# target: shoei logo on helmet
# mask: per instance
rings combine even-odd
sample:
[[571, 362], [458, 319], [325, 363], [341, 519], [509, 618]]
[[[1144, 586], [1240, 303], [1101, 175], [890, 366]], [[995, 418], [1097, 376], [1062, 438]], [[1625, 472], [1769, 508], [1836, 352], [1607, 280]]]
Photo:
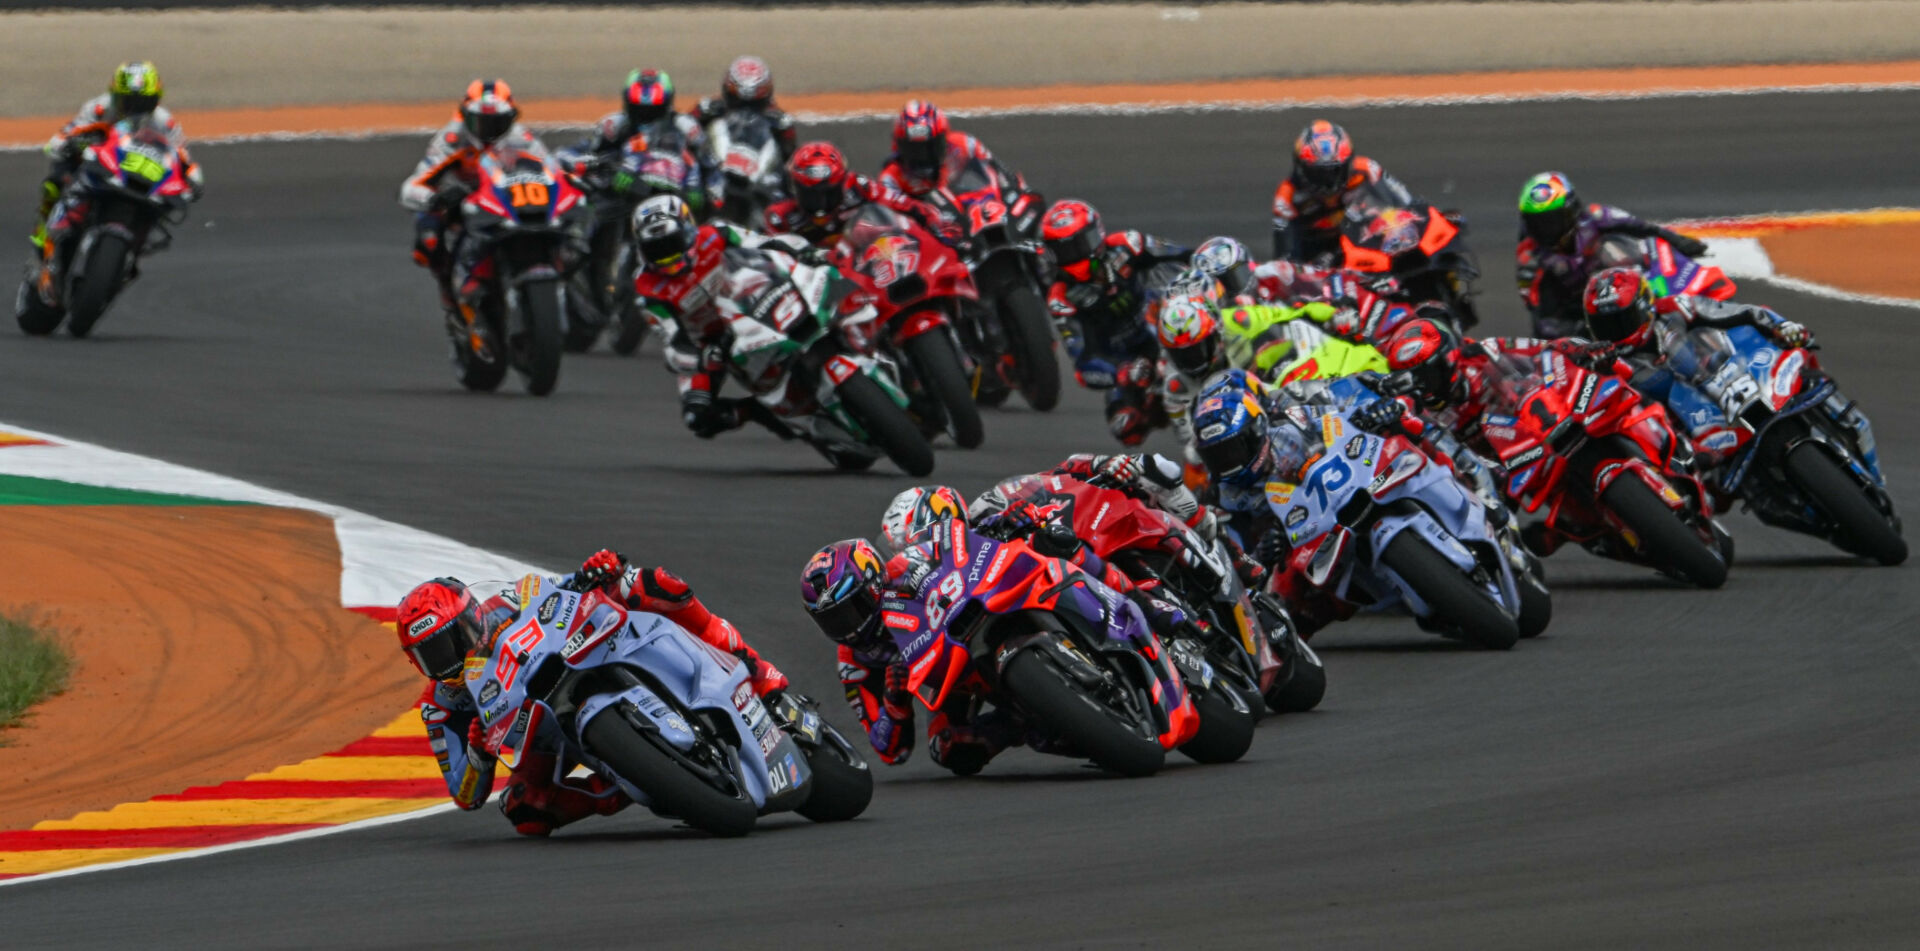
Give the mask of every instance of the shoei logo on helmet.
[[1393, 359], [1394, 364], [1404, 364], [1413, 361], [1420, 353], [1426, 342], [1419, 339], [1404, 342], [1395, 352]]
[[440, 621], [436, 614], [426, 614], [411, 624], [408, 629], [409, 637], [417, 638], [429, 632], [439, 625]]

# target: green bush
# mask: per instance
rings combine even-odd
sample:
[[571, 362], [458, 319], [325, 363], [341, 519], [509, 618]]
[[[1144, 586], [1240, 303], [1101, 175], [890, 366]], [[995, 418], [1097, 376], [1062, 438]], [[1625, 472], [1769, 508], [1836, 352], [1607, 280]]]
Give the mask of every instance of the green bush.
[[[0, 615], [0, 729], [15, 725], [33, 705], [65, 688], [73, 662], [60, 642], [37, 617], [13, 613]], [[0, 745], [5, 745], [4, 734], [0, 732]]]

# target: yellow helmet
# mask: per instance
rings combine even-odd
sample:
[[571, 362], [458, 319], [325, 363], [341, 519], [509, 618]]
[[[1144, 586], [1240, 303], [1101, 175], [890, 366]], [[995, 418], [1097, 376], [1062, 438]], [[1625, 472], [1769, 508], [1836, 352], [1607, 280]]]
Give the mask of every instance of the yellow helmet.
[[115, 109], [122, 116], [150, 114], [158, 105], [162, 95], [162, 83], [156, 67], [148, 60], [121, 64], [117, 67], [110, 82], [109, 91]]

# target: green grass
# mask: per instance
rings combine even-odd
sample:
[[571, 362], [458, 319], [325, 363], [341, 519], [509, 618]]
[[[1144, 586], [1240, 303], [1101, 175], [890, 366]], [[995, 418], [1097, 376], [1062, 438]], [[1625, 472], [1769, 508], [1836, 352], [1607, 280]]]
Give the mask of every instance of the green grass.
[[[0, 731], [18, 723], [32, 705], [65, 689], [72, 667], [72, 660], [62, 645], [35, 615], [0, 614]], [[4, 733], [0, 732], [0, 746], [5, 745]]]

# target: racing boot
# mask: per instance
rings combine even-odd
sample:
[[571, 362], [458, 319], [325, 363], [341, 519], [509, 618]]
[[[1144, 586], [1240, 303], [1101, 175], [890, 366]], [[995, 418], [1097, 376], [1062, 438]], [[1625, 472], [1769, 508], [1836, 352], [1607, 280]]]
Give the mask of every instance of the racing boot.
[[516, 771], [516, 780], [507, 787], [502, 796], [501, 811], [520, 835], [544, 837], [560, 827], [590, 816], [615, 814], [632, 802], [615, 784], [598, 776], [553, 783], [543, 778], [550, 773], [555, 759], [550, 756], [529, 756], [522, 764], [525, 778]]
[[41, 199], [34, 220], [36, 224], [29, 238], [30, 242], [36, 249], [45, 250], [48, 232], [46, 223], [61, 193], [60, 185], [52, 179], [43, 180]]

